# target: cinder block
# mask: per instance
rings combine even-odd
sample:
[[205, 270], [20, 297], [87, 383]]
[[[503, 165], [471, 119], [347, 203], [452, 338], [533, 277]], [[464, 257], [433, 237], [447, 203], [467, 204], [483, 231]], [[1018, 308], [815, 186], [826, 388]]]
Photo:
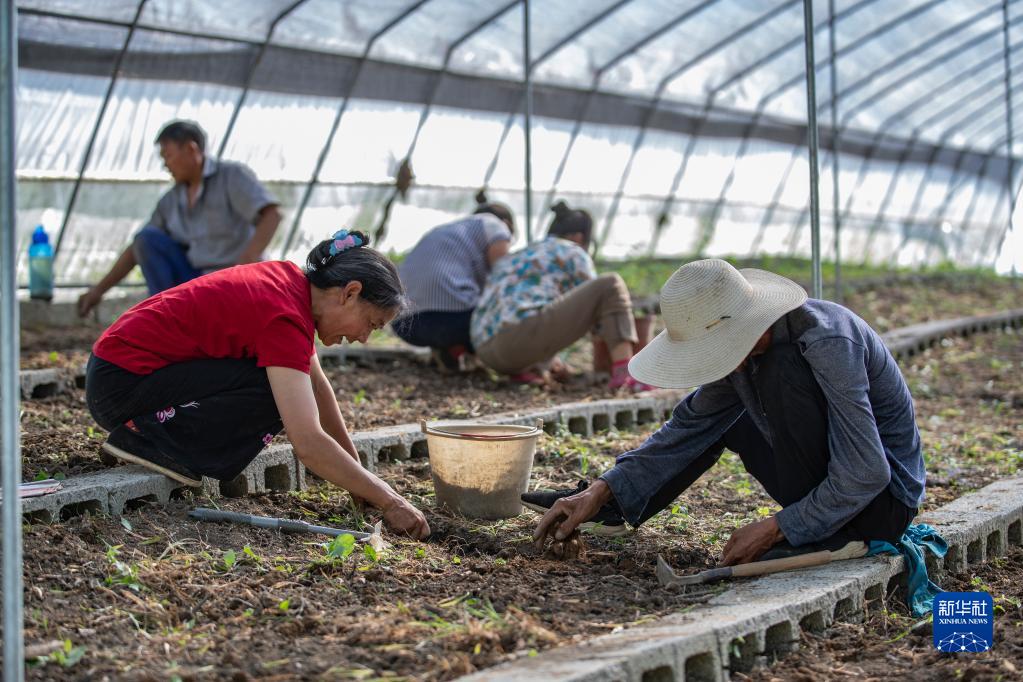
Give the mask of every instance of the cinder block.
[[121, 514], [135, 504], [146, 502], [157, 504], [166, 504], [174, 491], [187, 487], [174, 480], [136, 465], [129, 465], [115, 468], [103, 473], [109, 490], [108, 505], [109, 513], [116, 516]]
[[40, 369], [38, 370], [22, 370], [19, 374], [21, 394], [22, 400], [46, 398], [64, 392], [67, 382], [65, 378], [58, 369]]
[[77, 511], [86, 511], [105, 514], [109, 512], [110, 479], [103, 474], [89, 474], [64, 480], [62, 490], [42, 496], [22, 499], [22, 511], [25, 516], [43, 522], [58, 522]]

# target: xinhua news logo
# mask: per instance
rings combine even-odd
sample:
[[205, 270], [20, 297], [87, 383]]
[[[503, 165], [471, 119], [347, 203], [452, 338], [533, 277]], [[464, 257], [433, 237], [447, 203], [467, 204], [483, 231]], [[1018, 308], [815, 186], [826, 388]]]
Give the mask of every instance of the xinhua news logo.
[[986, 592], [944, 592], [938, 594], [933, 600], [933, 637], [934, 645], [939, 651], [952, 653], [981, 652], [990, 649], [993, 643], [993, 627], [994, 613], [992, 596]]

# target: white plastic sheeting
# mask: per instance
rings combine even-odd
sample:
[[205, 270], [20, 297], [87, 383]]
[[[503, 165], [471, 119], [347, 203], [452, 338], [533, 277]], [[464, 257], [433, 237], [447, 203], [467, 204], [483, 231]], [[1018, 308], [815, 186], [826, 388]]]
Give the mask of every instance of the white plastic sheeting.
[[[194, 118], [208, 131], [210, 150], [249, 165], [280, 199], [285, 217], [270, 254], [300, 260], [310, 246], [341, 224], [376, 231], [398, 166], [410, 152], [416, 183], [392, 208], [383, 248], [405, 251], [431, 226], [471, 210], [477, 187], [514, 207], [522, 242], [526, 219], [542, 234], [551, 202], [559, 197], [593, 212], [604, 256], [809, 253], [802, 2], [789, 0], [530, 0], [535, 105], [532, 138], [533, 216], [524, 216], [522, 2], [474, 0], [143, 0], [70, 0], [18, 0], [22, 58], [18, 97], [19, 251], [37, 223], [56, 233], [67, 218], [57, 265], [58, 283], [89, 282], [108, 267], [170, 183], [152, 143], [159, 128], [171, 118]], [[911, 265], [949, 260], [964, 264], [993, 264], [1009, 223], [1001, 0], [836, 1], [842, 257]], [[828, 66], [828, 0], [815, 0], [818, 70]], [[824, 258], [832, 255], [830, 190], [821, 191]], [[822, 183], [830, 188], [832, 131], [822, 125]], [[827, 77], [817, 77], [821, 122], [827, 122], [831, 103]], [[1010, 1], [1010, 44], [1023, 39], [1023, 13]], [[313, 175], [317, 176], [299, 225], [292, 225]], [[1023, 59], [1012, 56], [1013, 84], [1023, 82]], [[88, 142], [95, 128], [97, 140], [83, 169]], [[98, 117], [111, 82], [109, 103]], [[112, 71], [123, 48], [121, 70]]]

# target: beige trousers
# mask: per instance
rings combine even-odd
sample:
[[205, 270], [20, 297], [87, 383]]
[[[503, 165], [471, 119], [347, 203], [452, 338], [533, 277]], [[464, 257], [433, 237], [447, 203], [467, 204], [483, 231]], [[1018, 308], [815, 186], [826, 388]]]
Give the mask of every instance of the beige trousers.
[[635, 343], [637, 338], [629, 293], [626, 284], [617, 273], [607, 273], [580, 285], [527, 318], [503, 326], [496, 335], [476, 349], [477, 358], [492, 369], [507, 374], [519, 373], [548, 362], [560, 351], [592, 331], [604, 339], [610, 349], [624, 341]]

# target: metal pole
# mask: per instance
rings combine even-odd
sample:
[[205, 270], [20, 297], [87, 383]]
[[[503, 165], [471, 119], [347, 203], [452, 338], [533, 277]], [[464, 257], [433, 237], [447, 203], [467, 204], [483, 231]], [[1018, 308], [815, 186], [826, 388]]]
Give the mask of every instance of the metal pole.
[[818, 184], [819, 179], [817, 114], [815, 82], [814, 32], [812, 0], [804, 0], [804, 28], [806, 75], [810, 184], [812, 271], [812, 294], [814, 298], [822, 299], [822, 290], [820, 252], [820, 220]]
[[[1009, 17], [1008, 0], [1003, 0], [1002, 4], [1003, 24], [1003, 52], [1005, 79], [1005, 87], [1006, 139], [1006, 153], [1008, 166], [1007, 173], [1008, 203], [1009, 211], [1007, 227], [995, 253], [995, 259], [999, 257], [1001, 249], [1008, 234], [1014, 230], [1013, 217], [1016, 201], [1014, 189], [1014, 174], [1015, 170], [1014, 153], [1014, 136], [1012, 116], [1013, 112], [1011, 79], [1012, 79], [1009, 30]], [[1015, 279], [1016, 274], [1015, 259], [1013, 258], [1012, 275]]]
[[840, 195], [839, 163], [840, 145], [839, 133], [837, 123], [837, 82], [835, 16], [835, 5], [834, 0], [829, 0], [829, 47], [830, 55], [829, 66], [831, 105], [830, 110], [830, 121], [832, 140], [832, 162], [833, 196], [832, 204], [834, 237], [835, 301], [840, 303], [843, 297], [841, 273], [841, 246]]
[[525, 168], [525, 214], [527, 218], [525, 225], [527, 243], [532, 243], [532, 157], [531, 133], [533, 101], [532, 92], [531, 40], [530, 17], [530, 0], [523, 0], [523, 60], [525, 101], [524, 112]]
[[69, 224], [82, 183], [84, 174], [87, 170], [100, 128], [119, 76], [124, 58], [128, 50], [147, 0], [139, 0], [134, 17], [124, 41], [115, 61], [104, 97], [98, 112], [80, 164], [79, 171], [65, 210], [64, 215], [55, 240], [52, 257], [56, 260], [61, 250], [67, 228]]
[[16, 8], [14, 2], [0, 2], [0, 113], [0, 241], [0, 361], [2, 386], [0, 405], [0, 450], [3, 495], [2, 504], [3, 659], [3, 679], [9, 682], [21, 682], [24, 678], [21, 505], [17, 491], [21, 476], [18, 415], [20, 390], [18, 377], [19, 357], [18, 307], [16, 279], [16, 190], [15, 121], [17, 50]]

